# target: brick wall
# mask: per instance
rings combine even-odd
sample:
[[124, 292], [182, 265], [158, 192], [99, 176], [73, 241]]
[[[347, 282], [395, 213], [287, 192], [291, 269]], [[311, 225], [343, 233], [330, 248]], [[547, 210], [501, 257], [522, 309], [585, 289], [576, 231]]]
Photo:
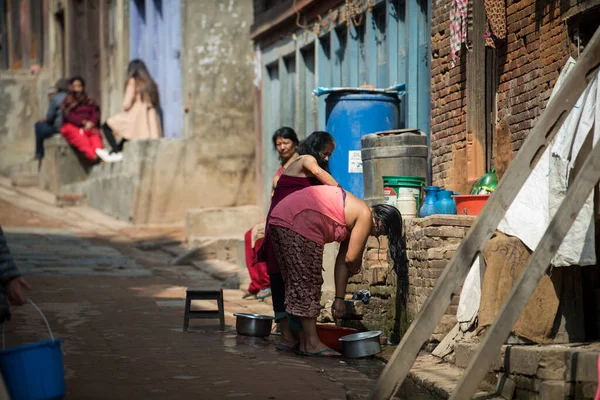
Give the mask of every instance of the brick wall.
[[[351, 278], [347, 289], [348, 295], [360, 289], [368, 289], [373, 296], [367, 305], [360, 302], [346, 303], [350, 306], [347, 315], [347, 320], [342, 321], [342, 325], [360, 329], [381, 330], [394, 342], [398, 342], [416, 315], [431, 292], [438, 279], [474, 220], [474, 217], [461, 216], [437, 215], [420, 219], [405, 219], [405, 233], [407, 241], [407, 254], [409, 259], [408, 280], [408, 299], [405, 307], [396, 300], [401, 298], [398, 291], [396, 275], [388, 263], [386, 238], [381, 238], [379, 244], [375, 238], [370, 238], [365, 249], [362, 271]], [[452, 302], [432, 336], [432, 340], [441, 340], [456, 323], [456, 314], [459, 297], [459, 292], [453, 297]]]
[[[561, 69], [570, 55], [577, 59], [577, 49], [573, 47], [569, 34], [569, 26], [576, 18], [564, 21], [566, 17], [577, 16], [577, 10], [583, 10], [581, 14], [597, 13], [598, 9], [592, 10], [581, 5], [591, 3], [583, 0], [507, 0], [507, 39], [497, 43], [498, 83], [496, 129], [493, 150], [495, 158], [505, 153], [509, 160], [516, 154], [530, 130], [544, 110]], [[465, 168], [467, 159], [466, 146], [466, 48], [462, 48], [455, 66], [451, 67], [449, 15], [451, 1], [447, 0], [432, 9], [432, 112], [431, 145], [433, 184], [461, 191], [467, 190]], [[505, 161], [501, 158], [492, 160], [492, 166]]]
[[521, 146], [528, 133], [542, 113], [561, 70], [569, 56], [569, 42], [566, 28], [561, 17], [562, 13], [559, 1], [545, 2], [537, 2], [533, 0], [507, 2], [507, 38], [504, 45], [498, 47], [499, 67], [498, 110], [498, 121], [506, 120], [510, 131], [511, 147], [514, 156]]
[[441, 5], [432, 8], [432, 59], [431, 63], [432, 87], [431, 100], [432, 104], [431, 125], [431, 144], [432, 174], [433, 184], [448, 187], [454, 187], [453, 171], [459, 168], [456, 163], [466, 165], [466, 135], [466, 59], [463, 52], [459, 53], [454, 67], [451, 66], [450, 46], [450, 30], [449, 23], [450, 1], [444, 1]]

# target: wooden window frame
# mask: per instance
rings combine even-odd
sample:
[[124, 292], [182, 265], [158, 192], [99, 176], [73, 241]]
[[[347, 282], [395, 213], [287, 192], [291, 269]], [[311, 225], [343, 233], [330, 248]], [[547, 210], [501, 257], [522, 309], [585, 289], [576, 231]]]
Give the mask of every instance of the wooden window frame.
[[48, 0], [0, 0], [0, 70], [22, 70], [36, 64], [42, 67], [46, 52], [45, 29], [47, 22]]
[[0, 69], [4, 70], [8, 69], [9, 65], [9, 54], [8, 50], [9, 45], [8, 34], [8, 19], [7, 0], [0, 0]]

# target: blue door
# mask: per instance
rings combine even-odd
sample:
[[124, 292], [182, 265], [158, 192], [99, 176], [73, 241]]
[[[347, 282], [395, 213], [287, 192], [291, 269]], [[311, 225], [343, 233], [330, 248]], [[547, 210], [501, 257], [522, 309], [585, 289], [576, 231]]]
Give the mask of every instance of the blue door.
[[130, 59], [138, 58], [144, 61], [158, 86], [161, 103], [161, 114], [163, 126], [163, 133], [165, 137], [182, 137], [183, 117], [181, 86], [181, 63], [180, 59], [181, 47], [181, 15], [180, 0], [130, 0]]

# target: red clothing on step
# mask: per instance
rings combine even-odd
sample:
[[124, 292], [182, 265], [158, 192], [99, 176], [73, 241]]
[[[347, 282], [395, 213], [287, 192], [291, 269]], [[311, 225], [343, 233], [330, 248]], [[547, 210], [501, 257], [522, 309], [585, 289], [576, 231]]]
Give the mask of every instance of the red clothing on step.
[[255, 294], [262, 290], [266, 289], [270, 287], [270, 280], [266, 270], [266, 262], [257, 262], [255, 257], [256, 249], [259, 249], [264, 239], [258, 239], [255, 244], [254, 249], [252, 246], [252, 229], [248, 230], [246, 233], [244, 238], [245, 244], [245, 255], [246, 263], [251, 280], [248, 290], [249, 293]]
[[102, 150], [103, 146], [102, 138], [97, 128], [89, 130], [85, 130], [74, 125], [66, 121], [61, 128], [61, 133], [67, 141], [83, 154], [88, 160], [93, 161], [97, 160], [96, 149], [101, 148]]

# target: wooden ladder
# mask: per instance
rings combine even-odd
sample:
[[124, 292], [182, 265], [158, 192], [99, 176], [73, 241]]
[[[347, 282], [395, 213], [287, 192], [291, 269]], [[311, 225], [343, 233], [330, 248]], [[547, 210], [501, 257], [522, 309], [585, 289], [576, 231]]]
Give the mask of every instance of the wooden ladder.
[[[481, 253], [516, 196], [546, 149], [553, 139], [588, 84], [600, 67], [600, 32], [599, 28], [556, 94], [551, 100], [540, 119], [532, 130], [495, 191], [488, 201], [466, 237], [460, 245], [415, 319], [405, 334], [371, 392], [369, 398], [375, 400], [390, 399], [404, 380], [423, 345], [428, 339], [450, 303], [452, 294], [459, 289], [476, 257]], [[508, 298], [491, 326], [487, 329], [484, 339], [452, 394], [451, 399], [463, 400], [472, 398], [481, 382], [500, 352], [514, 325], [549, 265], [552, 258], [589, 195], [600, 179], [600, 144], [590, 151], [544, 235], [512, 289]], [[593, 128], [588, 135], [592, 135]]]

